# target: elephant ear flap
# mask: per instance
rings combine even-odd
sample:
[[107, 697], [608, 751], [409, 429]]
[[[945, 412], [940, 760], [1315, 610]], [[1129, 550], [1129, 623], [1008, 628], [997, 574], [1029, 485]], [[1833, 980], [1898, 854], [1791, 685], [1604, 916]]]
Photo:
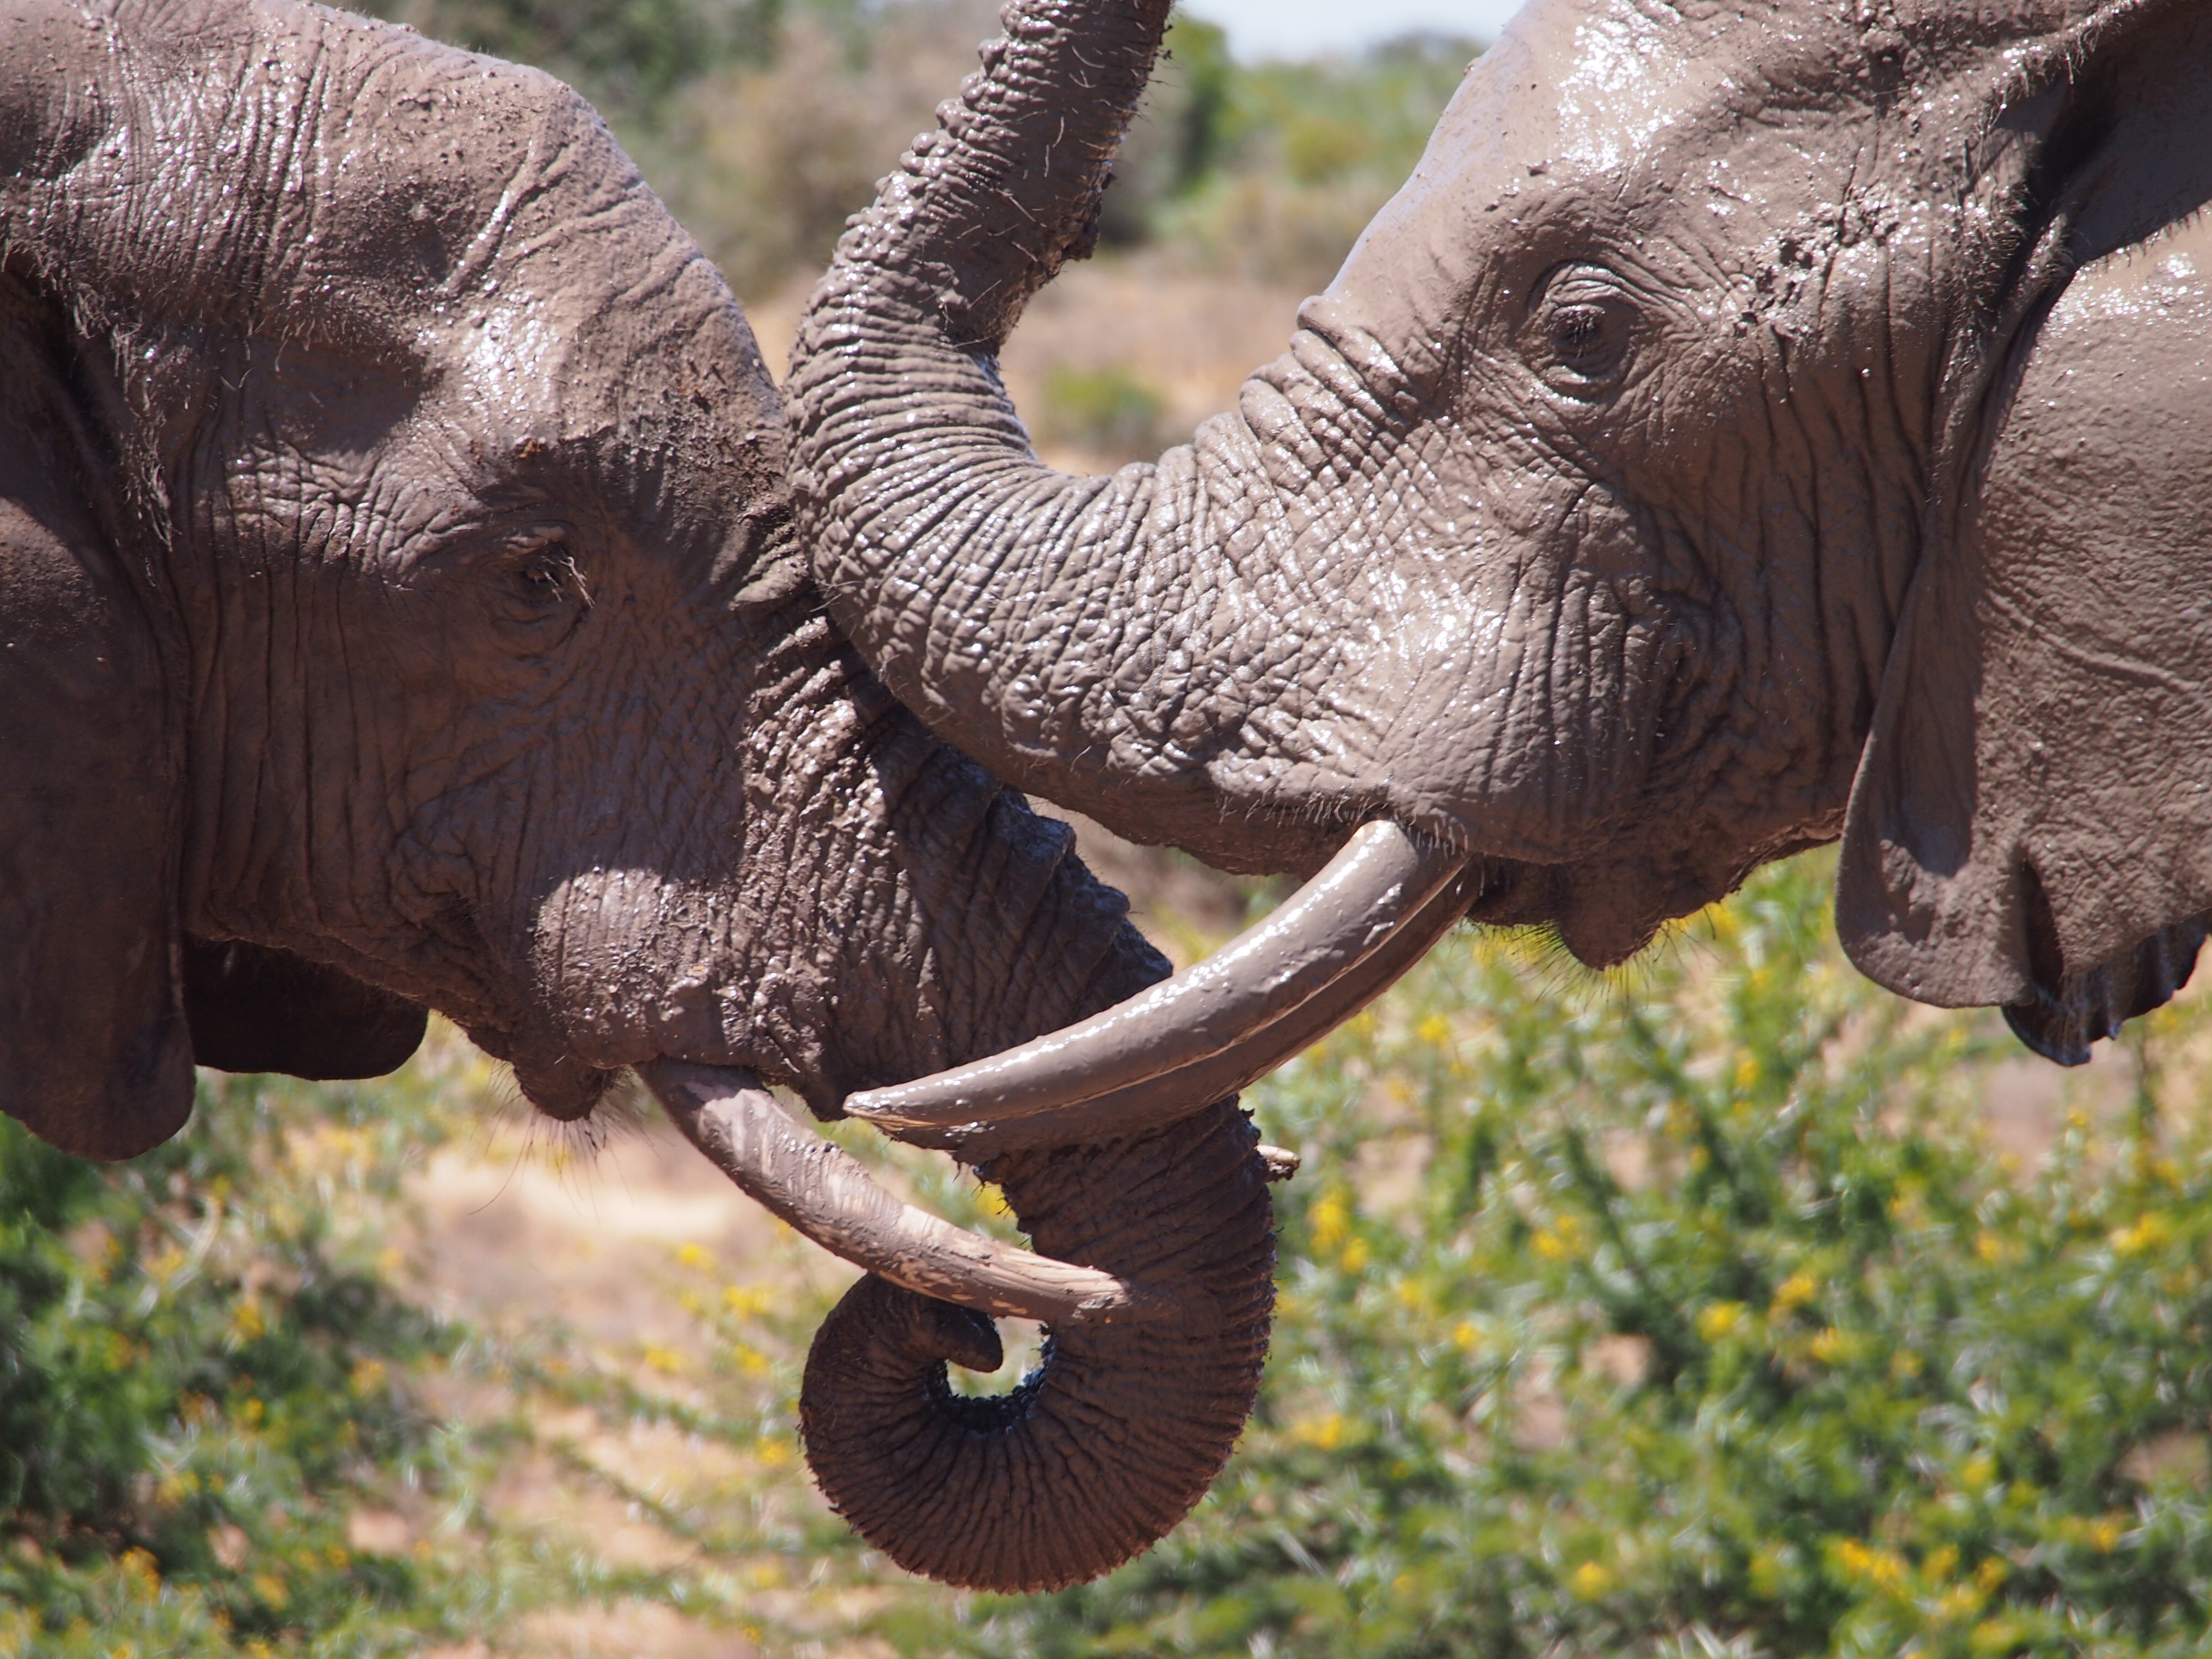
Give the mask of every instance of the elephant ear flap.
[[[2086, 1061], [2091, 1042], [2168, 1000], [2189, 977], [2212, 907], [2212, 644], [2196, 619], [2212, 605], [2193, 543], [2161, 552], [2130, 532], [2128, 504], [2017, 487], [2039, 467], [2036, 445], [2011, 445], [1998, 452], [1972, 532], [1925, 556], [1888, 662], [1846, 817], [1837, 890], [1837, 925], [1846, 952], [1869, 976], [1898, 993], [1941, 1006], [2002, 1006], [2014, 1030], [2034, 1050], [2064, 1065]], [[2073, 360], [2060, 353], [2049, 372], [2064, 374]]]
[[1904, 994], [1941, 1006], [2000, 1006], [2027, 1045], [2063, 1064], [2087, 1060], [2090, 1042], [2167, 1000], [2190, 975], [2212, 909], [2212, 586], [2206, 571], [2203, 403], [2194, 370], [2212, 357], [2212, 310], [2139, 294], [2159, 237], [2184, 224], [2207, 176], [2200, 162], [2212, 131], [2201, 92], [2212, 64], [2212, 17], [2197, 0], [2112, 0], [2023, 67], [2008, 68], [1995, 106], [1991, 165], [2024, 171], [2013, 200], [2020, 243], [2045, 252], [1990, 267], [2014, 272], [2011, 289], [1985, 296], [1990, 318], [2017, 318], [2017, 334], [1993, 327], [1984, 371], [1960, 380], [1973, 465], [1960, 465], [1952, 531], [1932, 537], [1901, 613], [1847, 814], [1837, 893], [1837, 925], [1847, 952], [1871, 978]]
[[0, 501], [0, 1108], [62, 1150], [104, 1158], [136, 1155], [173, 1134], [190, 1114], [194, 1086], [192, 1053], [179, 994], [176, 913], [179, 782], [155, 637], [137, 598], [93, 531], [44, 481], [71, 476], [65, 459], [1, 419]]
[[[2112, 605], [2113, 590], [2101, 583], [2041, 584], [2039, 618], [2007, 599], [2014, 559], [1978, 543], [1933, 556], [1909, 599], [1849, 805], [1838, 880], [1837, 923], [1846, 952], [1871, 979], [1915, 1000], [1946, 1006], [2000, 1006], [2023, 1042], [2063, 1065], [2087, 1060], [2090, 1043], [2169, 1000], [2189, 978], [2212, 908], [2212, 690], [2159, 664], [2081, 645], [2126, 635], [2127, 618], [2065, 617], [2068, 608]], [[2016, 562], [2034, 565], [2045, 550], [2026, 547]]]

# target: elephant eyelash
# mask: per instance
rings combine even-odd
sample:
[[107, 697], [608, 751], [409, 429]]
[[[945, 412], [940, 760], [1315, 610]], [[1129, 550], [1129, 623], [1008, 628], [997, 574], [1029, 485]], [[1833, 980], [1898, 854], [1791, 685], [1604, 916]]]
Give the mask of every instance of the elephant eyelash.
[[1540, 360], [1538, 366], [1546, 379], [1570, 393], [1586, 393], [1608, 386], [1621, 377], [1632, 356], [1637, 315], [1634, 306], [1604, 272], [1570, 267], [1545, 287], [1534, 319], [1532, 346]]
[[558, 540], [526, 544], [516, 550], [521, 556], [519, 573], [535, 597], [550, 605], [573, 594], [586, 611], [592, 608], [593, 599], [587, 578], [573, 554]]

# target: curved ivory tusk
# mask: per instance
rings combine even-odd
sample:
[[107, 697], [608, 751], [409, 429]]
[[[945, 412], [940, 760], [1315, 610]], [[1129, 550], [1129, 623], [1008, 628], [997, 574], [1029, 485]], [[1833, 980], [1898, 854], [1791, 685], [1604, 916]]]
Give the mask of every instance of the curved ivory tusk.
[[875, 1182], [859, 1163], [836, 1146], [805, 1133], [750, 1071], [663, 1060], [641, 1064], [638, 1073], [686, 1138], [750, 1196], [814, 1243], [884, 1279], [916, 1293], [988, 1312], [1061, 1325], [1113, 1323], [1173, 1313], [1175, 1300], [1100, 1270], [1061, 1262], [966, 1231], [899, 1200]]
[[908, 1129], [877, 1123], [909, 1144], [950, 1150], [970, 1163], [1011, 1150], [1073, 1145], [1126, 1137], [1178, 1119], [1246, 1088], [1319, 1041], [1371, 1003], [1420, 960], [1462, 915], [1472, 900], [1479, 872], [1471, 866], [1401, 923], [1385, 942], [1322, 991], [1233, 1048], [1180, 1070], [1073, 1103], [1020, 1118]]
[[[988, 1135], [993, 1147], [1065, 1143], [1128, 1133], [1194, 1111], [1247, 1085], [1356, 1012], [1419, 960], [1467, 907], [1459, 881], [1470, 860], [1393, 823], [1370, 823], [1285, 904], [1206, 960], [1089, 1019], [994, 1056], [905, 1085], [854, 1094], [842, 1104], [846, 1113], [914, 1141], [972, 1148]], [[1070, 1121], [1036, 1126], [1034, 1135], [1013, 1126], [1047, 1115]], [[1068, 1110], [1114, 1102], [1108, 1115]]]

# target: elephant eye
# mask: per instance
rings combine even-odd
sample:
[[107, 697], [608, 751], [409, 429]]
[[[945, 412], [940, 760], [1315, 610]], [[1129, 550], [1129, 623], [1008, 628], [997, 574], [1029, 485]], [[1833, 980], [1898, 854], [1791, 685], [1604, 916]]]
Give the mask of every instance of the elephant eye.
[[1547, 287], [1538, 310], [1533, 344], [1540, 374], [1556, 389], [1572, 396], [1587, 397], [1609, 388], [1624, 375], [1632, 352], [1638, 314], [1632, 302], [1607, 275], [1583, 268], [1565, 270]]
[[592, 605], [592, 594], [585, 574], [564, 537], [530, 533], [510, 541], [500, 562], [504, 590], [496, 607], [501, 623], [521, 635], [517, 643], [539, 649], [565, 637]]

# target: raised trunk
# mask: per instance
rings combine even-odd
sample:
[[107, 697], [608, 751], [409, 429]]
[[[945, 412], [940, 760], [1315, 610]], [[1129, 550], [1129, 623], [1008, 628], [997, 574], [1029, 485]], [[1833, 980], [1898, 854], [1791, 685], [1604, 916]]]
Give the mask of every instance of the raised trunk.
[[803, 323], [790, 385], [796, 481], [817, 574], [837, 620], [904, 702], [999, 774], [1146, 842], [1174, 842], [1230, 867], [1313, 866], [1358, 817], [1387, 804], [1362, 764], [1361, 738], [1319, 739], [1279, 714], [1286, 687], [1358, 684], [1342, 668], [1351, 568], [1289, 555], [1299, 529], [1322, 513], [1314, 482], [1357, 459], [1380, 410], [1342, 348], [1310, 332], [1246, 388], [1239, 414], [1209, 421], [1194, 444], [1103, 478], [1065, 477], [1040, 465], [998, 380], [994, 356], [1028, 299], [1068, 258], [1086, 255], [1110, 161], [1149, 74], [1170, 7], [1162, 0], [1099, 7], [1026, 0], [1007, 9], [1005, 39], [983, 49], [984, 65], [844, 239]]

